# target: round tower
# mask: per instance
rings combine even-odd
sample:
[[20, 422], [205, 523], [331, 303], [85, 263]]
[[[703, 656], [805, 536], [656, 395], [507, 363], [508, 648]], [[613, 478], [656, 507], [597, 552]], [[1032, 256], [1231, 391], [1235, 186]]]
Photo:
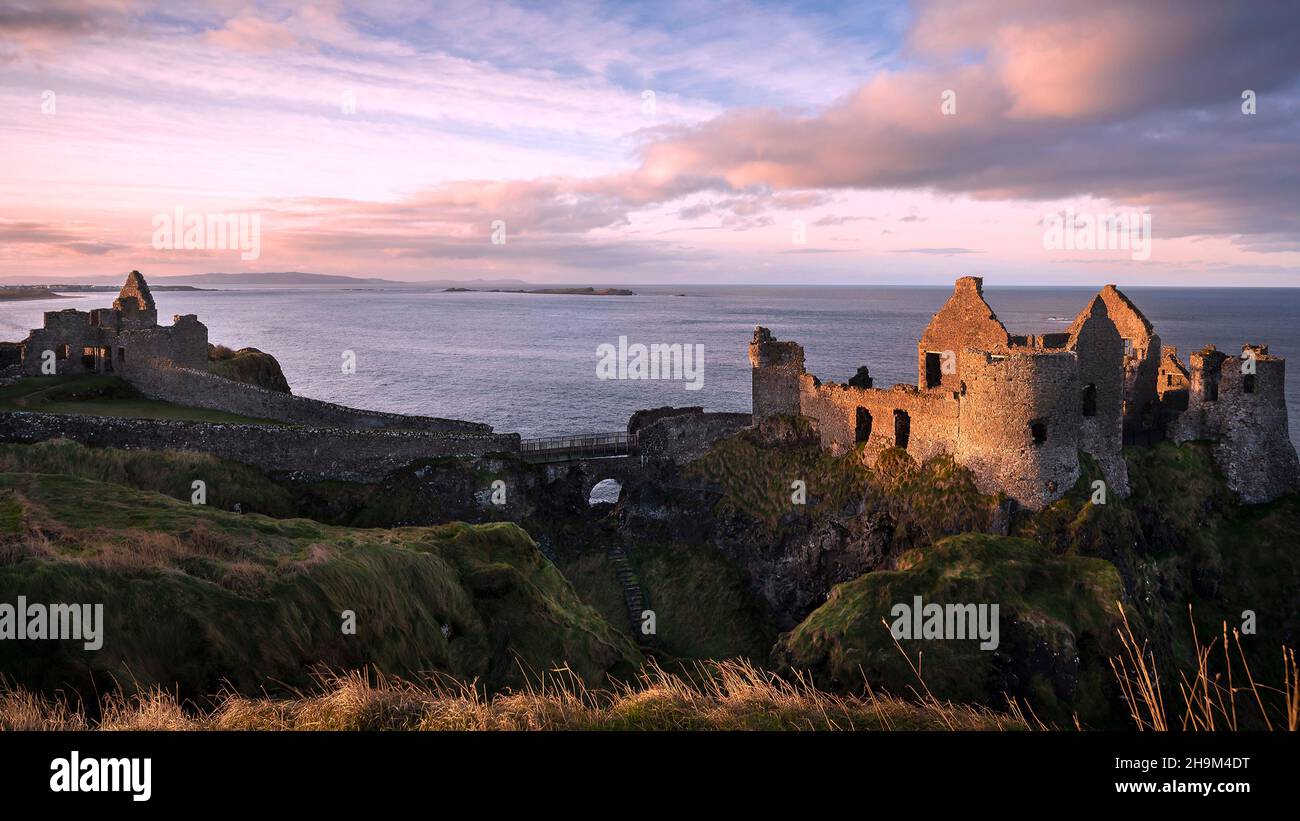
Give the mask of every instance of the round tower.
[[986, 492], [1002, 491], [1025, 507], [1038, 508], [1060, 497], [1074, 485], [1080, 474], [1078, 456], [1081, 421], [1077, 355], [1074, 351], [1004, 348], [994, 353], [966, 348], [960, 355], [961, 391], [959, 432], [956, 459], [975, 473], [980, 488]]

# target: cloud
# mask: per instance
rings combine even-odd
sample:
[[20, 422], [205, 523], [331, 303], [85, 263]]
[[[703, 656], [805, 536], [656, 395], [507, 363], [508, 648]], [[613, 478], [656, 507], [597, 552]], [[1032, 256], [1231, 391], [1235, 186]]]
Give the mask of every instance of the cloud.
[[281, 23], [263, 19], [251, 14], [246, 13], [229, 20], [220, 28], [209, 30], [206, 34], [207, 41], [215, 45], [233, 50], [263, 52], [295, 47], [300, 43], [299, 38], [286, 26]]
[[0, 218], [0, 246], [21, 246], [20, 253], [47, 256], [66, 255], [101, 256], [125, 249], [129, 246], [99, 238], [92, 229], [49, 222], [11, 220]]

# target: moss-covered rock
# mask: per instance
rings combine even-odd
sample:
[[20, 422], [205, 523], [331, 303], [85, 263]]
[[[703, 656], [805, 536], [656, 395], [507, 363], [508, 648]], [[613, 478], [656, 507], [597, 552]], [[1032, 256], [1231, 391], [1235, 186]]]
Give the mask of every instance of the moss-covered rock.
[[[1112, 725], [1123, 719], [1115, 699], [1107, 657], [1118, 649], [1115, 633], [1123, 590], [1114, 566], [1100, 560], [1051, 554], [1044, 546], [1021, 538], [967, 534], [948, 538], [904, 557], [905, 570], [877, 571], [836, 587], [826, 603], [775, 644], [772, 661], [780, 670], [811, 672], [819, 685], [839, 690], [861, 690], [866, 684], [898, 694], [926, 688], [940, 699], [1005, 707], [1007, 695], [1028, 703], [1041, 718], [1068, 724], [1076, 713], [1083, 722]], [[891, 632], [896, 604], [912, 605], [918, 595], [925, 605], [998, 604], [999, 642], [996, 649], [982, 650], [978, 639], [903, 639], [896, 644]], [[918, 665], [924, 685], [911, 666]]]
[[208, 344], [209, 371], [214, 374], [235, 381], [254, 385], [275, 391], [290, 393], [290, 387], [277, 360], [272, 355], [250, 347], [233, 350], [222, 345]]

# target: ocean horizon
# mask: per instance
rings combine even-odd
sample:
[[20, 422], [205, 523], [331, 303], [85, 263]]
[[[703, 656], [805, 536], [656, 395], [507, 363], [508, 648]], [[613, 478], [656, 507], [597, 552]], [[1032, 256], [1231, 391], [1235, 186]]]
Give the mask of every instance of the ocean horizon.
[[[630, 285], [636, 296], [596, 296], [325, 287], [248, 287], [193, 291], [154, 291], [160, 318], [193, 313], [209, 327], [210, 341], [233, 348], [254, 347], [277, 357], [295, 394], [368, 409], [480, 421], [527, 437], [622, 430], [633, 411], [666, 405], [701, 406], [710, 411], [750, 411], [750, 369], [746, 350], [756, 324], [805, 347], [808, 371], [825, 381], [846, 381], [866, 364], [877, 386], [916, 382], [916, 341], [952, 286], [848, 285]], [[1175, 288], [1137, 286], [1123, 288], [1153, 324], [1164, 345], [1174, 345], [1185, 365], [1191, 352], [1210, 344], [1235, 355], [1243, 344], [1267, 344], [1273, 354], [1289, 358], [1300, 351], [1300, 290], [1285, 288]], [[1011, 332], [1021, 334], [1063, 331], [1098, 289], [1067, 286], [985, 286], [988, 302]], [[686, 379], [635, 380], [598, 378], [601, 345], [617, 346], [621, 336], [628, 343], [703, 346], [703, 367], [698, 390]], [[0, 338], [17, 342], [41, 324], [44, 311], [106, 307], [113, 294], [95, 291], [61, 298], [0, 303]], [[1299, 444], [1300, 380], [1293, 378], [1286, 384], [1291, 440]], [[343, 373], [343, 356], [355, 354], [356, 373]]]

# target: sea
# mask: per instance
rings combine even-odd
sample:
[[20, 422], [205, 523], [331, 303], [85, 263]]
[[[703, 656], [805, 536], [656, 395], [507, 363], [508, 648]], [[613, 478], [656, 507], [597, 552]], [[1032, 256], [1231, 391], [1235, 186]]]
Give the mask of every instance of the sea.
[[[750, 411], [750, 370], [746, 349], [756, 324], [805, 347], [807, 369], [825, 381], [846, 381], [866, 364], [877, 386], [916, 382], [916, 339], [951, 292], [951, 287], [859, 286], [629, 286], [633, 297], [383, 289], [247, 287], [196, 291], [154, 291], [163, 323], [175, 314], [196, 314], [209, 328], [210, 340], [233, 348], [254, 347], [276, 356], [296, 394], [362, 408], [480, 421], [528, 437], [622, 431], [634, 410], [664, 406], [703, 406], [707, 411]], [[1177, 346], [1181, 358], [1209, 343], [1236, 355], [1243, 343], [1269, 344], [1271, 352], [1300, 363], [1300, 288], [1123, 288], [1151, 321], [1165, 344]], [[985, 287], [985, 296], [1012, 334], [1046, 333], [1065, 330], [1096, 290], [1064, 287]], [[696, 378], [620, 379], [610, 352], [655, 344], [683, 346], [703, 358]], [[65, 298], [0, 303], [0, 339], [17, 341], [42, 323], [43, 311], [75, 308], [83, 310], [111, 305], [112, 292], [70, 294]], [[1291, 437], [1300, 444], [1300, 370], [1293, 366], [1287, 389]]]

